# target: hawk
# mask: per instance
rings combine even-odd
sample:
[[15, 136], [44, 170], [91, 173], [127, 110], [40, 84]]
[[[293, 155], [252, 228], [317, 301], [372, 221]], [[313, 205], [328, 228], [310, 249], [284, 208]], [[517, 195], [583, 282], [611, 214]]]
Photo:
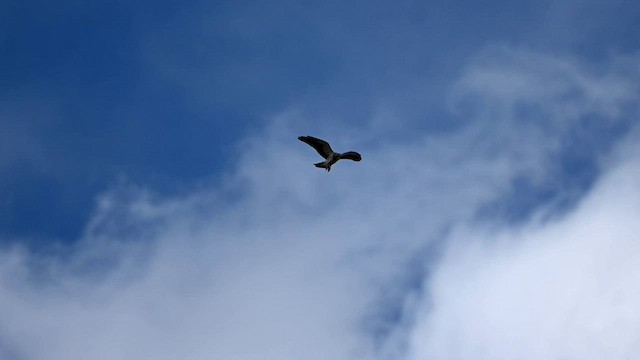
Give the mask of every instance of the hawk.
[[339, 159], [347, 159], [355, 161], [361, 161], [362, 158], [360, 154], [354, 151], [350, 151], [343, 153], [337, 153], [332, 150], [328, 142], [311, 136], [300, 136], [297, 138], [301, 141], [306, 143], [315, 149], [326, 161], [314, 164], [317, 168], [324, 168], [328, 171], [330, 171], [332, 165], [336, 163]]

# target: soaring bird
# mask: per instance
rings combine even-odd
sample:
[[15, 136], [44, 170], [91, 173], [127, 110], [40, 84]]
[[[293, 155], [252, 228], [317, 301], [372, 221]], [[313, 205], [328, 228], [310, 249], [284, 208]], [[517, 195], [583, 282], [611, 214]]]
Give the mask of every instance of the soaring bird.
[[332, 165], [336, 163], [339, 159], [347, 159], [355, 161], [361, 161], [362, 158], [360, 154], [354, 151], [351, 151], [343, 153], [337, 153], [332, 150], [328, 142], [311, 136], [301, 136], [297, 138], [301, 141], [306, 143], [315, 149], [326, 161], [314, 164], [317, 168], [324, 168], [328, 171], [330, 171]]

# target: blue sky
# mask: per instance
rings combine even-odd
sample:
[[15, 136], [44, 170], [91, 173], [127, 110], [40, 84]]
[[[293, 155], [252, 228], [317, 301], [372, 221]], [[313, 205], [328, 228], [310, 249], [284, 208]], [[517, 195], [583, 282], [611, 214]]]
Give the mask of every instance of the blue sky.
[[[411, 2], [328, 2], [323, 4], [252, 2], [218, 2], [158, 3], [94, 2], [90, 5], [70, 1], [53, 4], [8, 2], [3, 5], [2, 46], [2, 90], [6, 144], [3, 176], [2, 233], [7, 237], [57, 237], [66, 242], [78, 237], [94, 205], [95, 196], [123, 177], [164, 192], [179, 191], [204, 178], [214, 176], [232, 163], [233, 145], [249, 132], [262, 126], [265, 118], [291, 106], [313, 115], [356, 127], [365, 124], [380, 103], [392, 103], [402, 120], [425, 131], [447, 128], [464, 119], [452, 119], [443, 104], [446, 85], [477, 52], [492, 44], [509, 44], [561, 54], [572, 54], [597, 66], [612, 53], [634, 51], [638, 41], [634, 26], [639, 13], [629, 2], [521, 3]], [[403, 136], [402, 126], [393, 135]]]
[[[392, 1], [349, 2], [241, 1], [128, 2], [118, 1], [3, 2], [0, 6], [0, 324], [0, 357], [9, 359], [80, 358], [360, 359], [637, 358], [640, 315], [631, 304], [637, 303], [637, 225], [629, 215], [640, 208], [637, 181], [640, 60], [640, 6], [632, 1], [568, 1]], [[318, 155], [295, 137], [308, 134], [330, 140], [336, 150], [359, 150], [365, 159], [361, 163], [340, 162], [327, 174], [313, 167]], [[92, 339], [77, 348], [75, 339], [93, 333]]]

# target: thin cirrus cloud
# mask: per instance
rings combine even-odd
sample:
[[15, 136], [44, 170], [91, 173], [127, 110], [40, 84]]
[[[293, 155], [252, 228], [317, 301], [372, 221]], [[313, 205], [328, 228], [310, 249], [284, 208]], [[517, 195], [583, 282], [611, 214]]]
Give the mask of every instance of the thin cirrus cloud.
[[[504, 200], [516, 178], [531, 178], [540, 183], [553, 181], [554, 159], [565, 150], [564, 143], [576, 129], [583, 129], [583, 118], [632, 124], [636, 114], [638, 74], [621, 58], [601, 72], [589, 71], [573, 60], [531, 51], [490, 47], [449, 86], [452, 115], [470, 118], [458, 129], [433, 135], [417, 133], [410, 141], [350, 142], [346, 138], [331, 139], [337, 148], [350, 147], [363, 153], [363, 162], [339, 164], [329, 177], [313, 168], [316, 153], [294, 139], [299, 133], [292, 111], [273, 117], [263, 129], [244, 139], [237, 163], [219, 181], [186, 195], [168, 198], [125, 185], [103, 195], [81, 240], [62, 256], [43, 256], [13, 247], [0, 252], [0, 355], [8, 359], [202, 359], [324, 359], [617, 358], [632, 358], [640, 352], [633, 337], [638, 318], [630, 304], [636, 303], [633, 227], [637, 151], [613, 141], [591, 151], [601, 159], [599, 180], [559, 216], [533, 216], [533, 221], [513, 225], [498, 216], [482, 214], [487, 205]], [[523, 106], [531, 109], [525, 122], [518, 116]], [[539, 203], [531, 210], [546, 212], [548, 203]], [[617, 147], [619, 156], [608, 155], [609, 147]], [[540, 85], [541, 78], [550, 80], [548, 88]], [[604, 86], [611, 91], [593, 91]]]

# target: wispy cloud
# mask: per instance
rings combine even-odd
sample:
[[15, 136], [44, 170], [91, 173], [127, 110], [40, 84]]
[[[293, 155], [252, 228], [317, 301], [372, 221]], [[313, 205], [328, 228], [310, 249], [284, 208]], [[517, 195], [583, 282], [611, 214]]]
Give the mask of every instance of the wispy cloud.
[[[634, 102], [633, 72], [617, 78], [618, 66], [603, 74], [581, 68], [575, 61], [521, 50], [489, 49], [481, 65], [473, 64], [452, 85], [454, 111], [469, 118], [459, 129], [432, 135], [417, 131], [409, 141], [389, 139], [383, 142], [337, 139], [335, 145], [363, 152], [362, 164], [338, 164], [329, 176], [312, 167], [316, 154], [294, 139], [299, 130], [292, 111], [275, 117], [238, 147], [238, 163], [221, 179], [183, 196], [164, 198], [145, 190], [124, 186], [102, 196], [81, 242], [66, 257], [44, 257], [13, 248], [0, 252], [0, 354], [19, 359], [155, 358], [160, 359], [270, 359], [437, 358], [520, 357], [519, 348], [544, 357], [579, 357], [591, 348], [578, 348], [570, 344], [585, 342], [621, 315], [600, 309], [620, 297], [623, 310], [636, 298], [620, 281], [630, 278], [631, 233], [624, 229], [615, 240], [627, 252], [604, 252], [606, 239], [632, 216], [622, 205], [634, 211], [633, 166], [602, 167], [612, 171], [575, 210], [558, 219], [513, 229], [501, 218], [492, 218], [490, 226], [478, 219], [480, 210], [509, 192], [516, 177], [538, 177], [547, 182], [545, 174], [562, 148], [556, 144], [587, 115], [633, 119], [628, 104]], [[591, 311], [600, 311], [592, 320], [593, 332], [573, 332], [566, 347], [548, 347], [542, 342], [559, 342], [562, 330], [573, 330], [583, 323], [579, 317]], [[600, 355], [634, 354], [630, 336], [599, 346]], [[537, 118], [523, 123], [515, 104], [540, 107]], [[608, 295], [585, 305], [602, 287]], [[549, 95], [540, 79], [549, 79], [554, 96]], [[538, 322], [550, 311], [554, 323]], [[560, 292], [575, 281], [575, 291]], [[610, 91], [593, 93], [604, 83]], [[548, 114], [553, 121], [537, 121]]]

